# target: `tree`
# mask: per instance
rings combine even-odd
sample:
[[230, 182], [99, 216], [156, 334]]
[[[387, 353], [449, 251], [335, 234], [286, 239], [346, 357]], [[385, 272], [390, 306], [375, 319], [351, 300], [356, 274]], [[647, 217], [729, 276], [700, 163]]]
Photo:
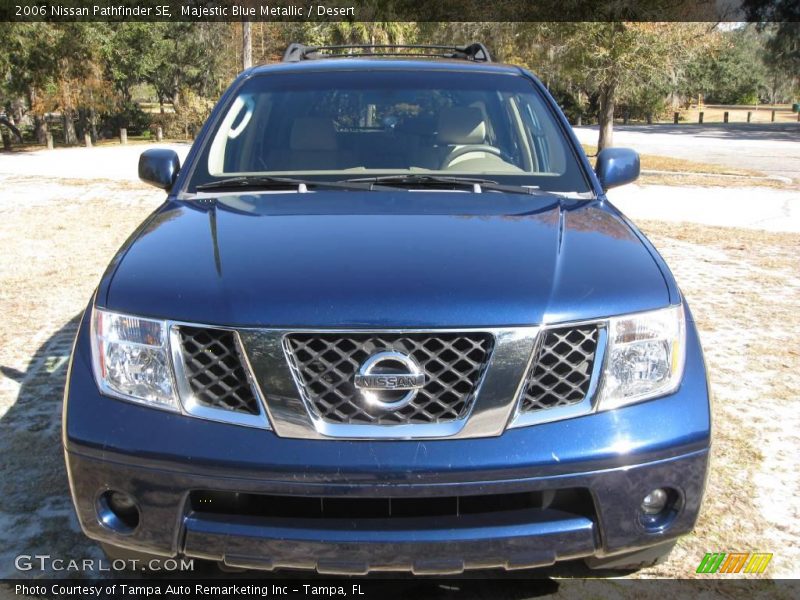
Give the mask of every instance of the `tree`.
[[693, 55], [711, 42], [708, 25], [684, 23], [667, 23], [586, 22], [568, 24], [563, 32], [566, 48], [564, 59], [572, 78], [580, 82], [584, 88], [597, 94], [599, 105], [598, 117], [599, 127], [598, 151], [613, 145], [613, 122], [616, 106], [620, 99], [635, 97], [636, 93], [656, 82], [664, 82], [683, 67]]
[[86, 108], [94, 112], [106, 96], [107, 92], [101, 66], [102, 62], [102, 42], [109, 33], [105, 23], [72, 22], [74, 23], [58, 23], [53, 25], [55, 32], [55, 45], [50, 50], [56, 58], [56, 70], [54, 76], [56, 85], [55, 106], [61, 113], [64, 131], [64, 144], [73, 145], [77, 143], [76, 122], [80, 116], [84, 128], [87, 120], [80, 112], [80, 108]]
[[108, 77], [121, 96], [124, 104], [131, 101], [131, 88], [136, 85], [145, 81], [160, 65], [159, 41], [164, 37], [167, 23], [121, 22], [110, 25], [107, 36], [102, 39], [100, 49], [105, 65]]
[[327, 35], [331, 44], [400, 44], [409, 43], [414, 24], [394, 21], [390, 22], [361, 22], [341, 21], [328, 24]]
[[54, 77], [57, 71], [57, 61], [51, 50], [56, 41], [57, 35], [52, 26], [44, 23], [18, 23], [2, 22], [0, 26], [0, 107], [10, 110], [12, 106], [18, 107], [14, 118], [18, 121], [30, 113], [34, 124], [34, 134], [40, 144], [46, 142], [47, 126], [44, 116], [46, 90], [52, 89]]
[[252, 38], [252, 31], [251, 22], [247, 21], [242, 21], [242, 61], [243, 69], [247, 69], [251, 67], [253, 63]]
[[180, 23], [163, 23], [164, 29], [157, 37], [154, 50], [154, 65], [145, 78], [155, 89], [159, 102], [162, 106], [167, 101], [172, 101], [177, 111], [181, 106], [181, 89], [189, 88], [201, 96], [211, 97], [217, 94], [221, 89], [239, 70], [238, 51], [225, 46], [231, 38], [233, 24], [217, 23], [178, 22]]
[[796, 98], [800, 91], [800, 4], [793, 0], [745, 0], [743, 6], [749, 19], [759, 22], [759, 28], [769, 34], [764, 61], [768, 68], [773, 82], [773, 103], [778, 82], [785, 77], [785, 85]]
[[681, 86], [683, 93], [689, 97], [695, 97], [701, 93], [707, 101], [725, 104], [757, 104], [761, 92], [767, 88], [768, 74], [763, 61], [764, 49], [764, 36], [759, 34], [753, 26], [745, 26], [731, 30], [718, 33], [718, 43], [715, 48], [696, 57], [687, 67]]

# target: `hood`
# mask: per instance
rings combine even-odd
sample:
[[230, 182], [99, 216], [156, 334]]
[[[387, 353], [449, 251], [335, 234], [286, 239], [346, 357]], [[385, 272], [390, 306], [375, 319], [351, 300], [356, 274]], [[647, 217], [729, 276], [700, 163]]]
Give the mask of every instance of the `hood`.
[[209, 324], [287, 327], [482, 327], [524, 325], [586, 319], [663, 307], [670, 302], [665, 278], [647, 247], [624, 221], [600, 203], [541, 196], [494, 193], [430, 192], [337, 192], [226, 195], [213, 199], [167, 203], [150, 218], [116, 256], [98, 292], [98, 305], [122, 312]]

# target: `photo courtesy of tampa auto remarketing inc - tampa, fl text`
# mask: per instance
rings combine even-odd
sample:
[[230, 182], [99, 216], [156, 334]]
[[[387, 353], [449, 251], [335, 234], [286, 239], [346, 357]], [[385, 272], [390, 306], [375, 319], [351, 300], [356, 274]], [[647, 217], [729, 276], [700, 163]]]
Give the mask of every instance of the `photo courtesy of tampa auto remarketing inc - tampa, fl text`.
[[469, 600], [722, 598], [794, 600], [800, 595], [800, 8], [796, 0], [0, 0], [0, 600], [332, 598]]

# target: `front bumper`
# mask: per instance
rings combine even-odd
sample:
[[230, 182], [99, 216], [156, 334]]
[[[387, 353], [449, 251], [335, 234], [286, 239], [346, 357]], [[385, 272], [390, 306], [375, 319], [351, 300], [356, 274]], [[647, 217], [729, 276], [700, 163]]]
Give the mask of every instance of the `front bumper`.
[[[456, 573], [468, 568], [518, 568], [550, 565], [559, 560], [619, 554], [662, 543], [692, 530], [699, 511], [706, 477], [710, 436], [709, 398], [704, 364], [694, 325], [688, 322], [686, 370], [682, 387], [670, 396], [620, 409], [508, 431], [499, 437], [458, 440], [378, 441], [285, 439], [270, 431], [190, 418], [100, 396], [92, 378], [86, 322], [78, 336], [69, 375], [64, 412], [64, 443], [72, 496], [81, 525], [87, 536], [112, 545], [163, 556], [183, 555], [222, 561], [232, 566], [270, 569], [284, 567], [316, 569], [324, 573], [362, 574], [373, 570], [400, 570], [418, 573]], [[426, 498], [563, 490], [583, 489], [591, 499], [591, 513], [548, 509], [487, 513], [465, 517], [386, 519], [306, 519], [214, 514], [192, 509], [189, 499], [191, 491], [209, 490], [289, 496], [318, 496], [344, 498]], [[122, 490], [137, 499], [141, 512], [140, 524], [131, 534], [118, 533], [100, 523], [97, 510], [99, 496], [106, 490]], [[667, 527], [650, 529], [641, 524], [639, 509], [642, 498], [655, 487], [668, 487], [678, 492], [680, 509]]]

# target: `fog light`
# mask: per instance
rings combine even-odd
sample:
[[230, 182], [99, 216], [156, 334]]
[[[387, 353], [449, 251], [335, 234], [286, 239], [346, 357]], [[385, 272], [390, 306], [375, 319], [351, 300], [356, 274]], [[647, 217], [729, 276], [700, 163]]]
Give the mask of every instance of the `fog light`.
[[658, 488], [653, 490], [645, 496], [641, 504], [641, 510], [646, 515], [656, 515], [662, 512], [665, 508], [669, 499], [669, 495], [667, 491], [661, 488]]
[[103, 493], [98, 499], [97, 508], [98, 518], [102, 524], [116, 532], [124, 534], [131, 533], [138, 526], [140, 518], [140, 512], [134, 497], [124, 492], [110, 490]]

